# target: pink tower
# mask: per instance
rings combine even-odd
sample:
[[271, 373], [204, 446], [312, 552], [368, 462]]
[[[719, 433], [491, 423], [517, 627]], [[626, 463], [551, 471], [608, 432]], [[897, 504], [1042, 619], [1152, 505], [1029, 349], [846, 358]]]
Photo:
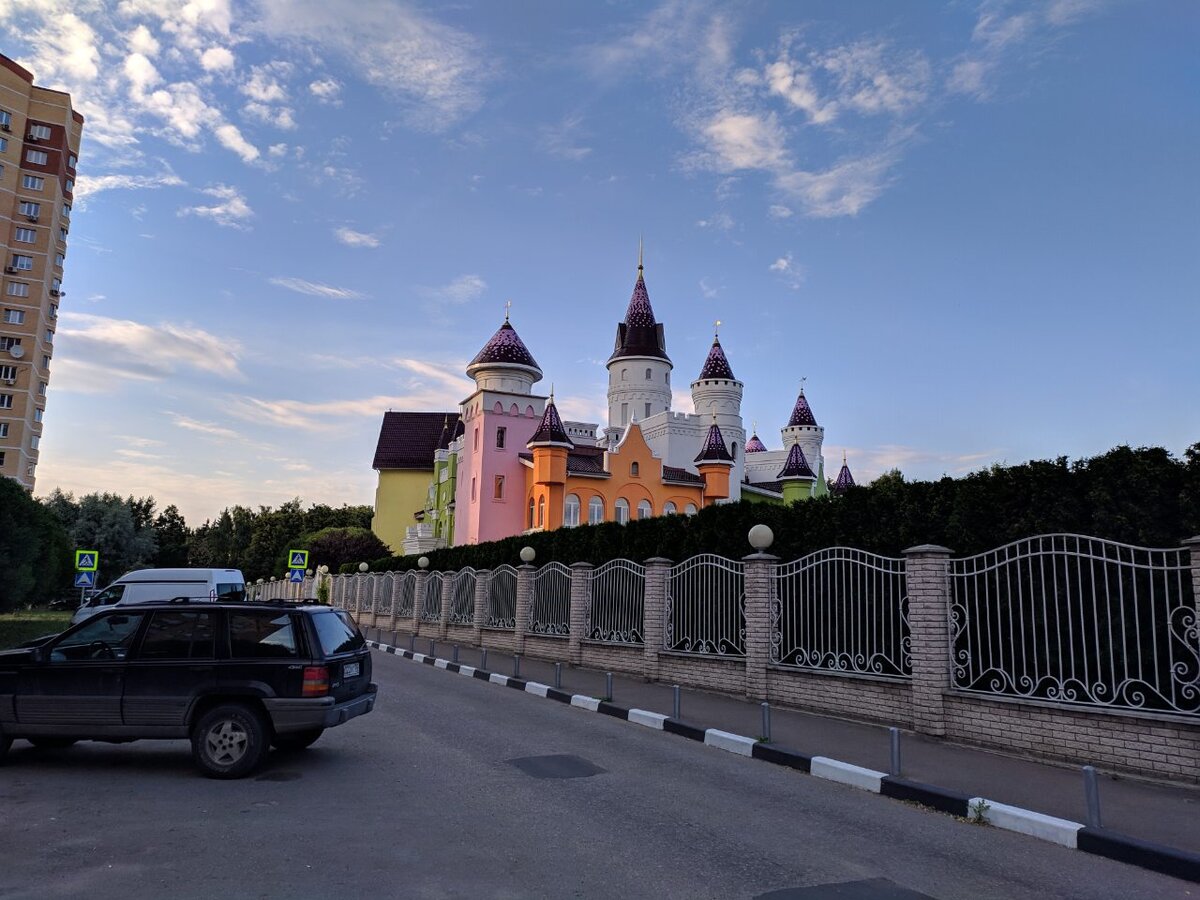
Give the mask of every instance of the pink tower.
[[543, 377], [540, 368], [506, 317], [504, 323], [467, 366], [466, 374], [475, 380], [476, 390], [460, 405], [464, 431], [458, 465], [455, 496], [454, 545], [473, 544], [511, 536], [524, 530], [525, 470], [519, 455], [539, 425], [546, 398], [532, 395], [532, 386]]

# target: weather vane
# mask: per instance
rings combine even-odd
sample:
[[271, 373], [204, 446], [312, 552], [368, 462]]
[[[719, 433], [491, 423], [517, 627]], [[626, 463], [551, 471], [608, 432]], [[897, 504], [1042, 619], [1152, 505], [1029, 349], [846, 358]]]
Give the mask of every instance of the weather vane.
[[719, 329], [722, 323], [721, 319], [714, 320], [714, 335], [715, 337], [719, 335]]
[[801, 378], [801, 384], [800, 388], [801, 394], [803, 394], [807, 377], [806, 375]]

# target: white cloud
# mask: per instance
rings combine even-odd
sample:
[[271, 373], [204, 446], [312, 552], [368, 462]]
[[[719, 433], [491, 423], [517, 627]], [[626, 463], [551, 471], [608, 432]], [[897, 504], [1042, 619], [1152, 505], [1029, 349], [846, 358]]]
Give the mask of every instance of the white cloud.
[[240, 92], [255, 101], [265, 104], [285, 102], [288, 98], [288, 93], [278, 79], [287, 76], [291, 70], [291, 64], [281, 61], [274, 61], [268, 64], [252, 66], [250, 78], [239, 87]]
[[128, 34], [128, 45], [131, 51], [150, 57], [157, 55], [160, 49], [159, 42], [145, 25], [139, 25]]
[[879, 196], [887, 185], [889, 171], [896, 161], [894, 150], [886, 150], [872, 156], [844, 160], [823, 171], [812, 172], [797, 170], [777, 175], [776, 182], [779, 187], [803, 203], [807, 215], [817, 218], [844, 216], [854, 216]]
[[276, 143], [278, 144], [273, 144], [268, 147], [268, 154], [272, 157], [277, 158], [286, 155], [289, 146], [285, 143]]
[[758, 115], [727, 110], [722, 110], [703, 127], [702, 132], [708, 142], [709, 162], [716, 171], [727, 172], [745, 169], [776, 169], [787, 163], [784, 134], [774, 114]]
[[461, 305], [474, 300], [481, 296], [487, 288], [487, 282], [477, 274], [465, 274], [457, 277], [447, 284], [437, 287], [424, 288], [420, 289], [422, 293], [439, 304]]
[[698, 286], [703, 297], [707, 299], [715, 299], [719, 294], [719, 288], [711, 284], [707, 279], [703, 278], [699, 281]]
[[178, 210], [179, 215], [195, 215], [211, 219], [221, 226], [243, 229], [249, 227], [245, 222], [255, 214], [237, 188], [229, 185], [219, 184], [203, 190], [204, 194], [216, 198], [219, 202], [210, 206], [199, 205]]
[[426, 130], [441, 131], [478, 109], [483, 103], [483, 87], [488, 75], [488, 55], [478, 39], [469, 33], [441, 23], [411, 7], [379, 3], [330, 4], [322, 0], [260, 0], [261, 19], [254, 26], [274, 39], [299, 41], [342, 56], [370, 83], [395, 96], [406, 108], [410, 124]]
[[147, 89], [161, 82], [161, 77], [154, 65], [149, 58], [141, 53], [136, 52], [130, 54], [125, 60], [123, 68], [124, 73], [131, 83], [131, 90], [136, 98], [141, 98]]
[[208, 72], [222, 72], [231, 71], [235, 64], [235, 57], [229, 49], [223, 46], [213, 46], [204, 50], [199, 57], [200, 63], [203, 69]]
[[277, 276], [269, 279], [269, 283], [298, 293], [334, 299], [358, 299], [365, 296], [361, 293], [351, 289], [338, 287], [318, 282], [309, 281], [302, 278]]
[[823, 124], [831, 121], [836, 117], [837, 103], [832, 101], [822, 101], [809, 73], [800, 69], [791, 60], [781, 59], [767, 66], [765, 76], [770, 92], [783, 98], [792, 106], [805, 112], [814, 124]]
[[579, 161], [591, 154], [592, 148], [583, 144], [577, 136], [583, 119], [577, 116], [568, 116], [556, 125], [547, 125], [540, 128], [540, 144], [543, 150], [552, 156], [572, 161]]
[[334, 232], [336, 239], [345, 246], [375, 248], [379, 246], [380, 240], [376, 235], [355, 231], [347, 227], [338, 227]]
[[333, 103], [337, 102], [342, 87], [341, 83], [331, 77], [328, 77], [310, 82], [308, 87], [311, 94], [316, 97], [322, 102]]
[[695, 225], [702, 228], [710, 228], [723, 231], [729, 231], [734, 227], [735, 223], [732, 217], [726, 211], [718, 211], [707, 218], [698, 220]]
[[216, 335], [189, 324], [161, 323], [157, 325], [76, 312], [62, 312], [57, 335], [62, 359], [56, 358], [56, 389], [80, 393], [100, 393], [111, 389], [118, 380], [162, 381], [190, 370], [233, 380], [245, 380], [239, 365], [242, 348], [237, 340]]
[[236, 439], [240, 436], [235, 430], [212, 423], [198, 420], [176, 413], [168, 411], [167, 414], [176, 426], [186, 430], [224, 439]]
[[805, 279], [805, 271], [803, 266], [795, 262], [791, 251], [778, 258], [768, 266], [769, 270], [777, 275], [793, 290], [799, 290]]
[[769, 206], [768, 212], [771, 218], [779, 220], [783, 220], [791, 217], [794, 213], [790, 207], [780, 204], [773, 204]]
[[160, 174], [142, 175], [114, 173], [96, 176], [81, 174], [77, 178], [74, 195], [76, 203], [80, 208], [84, 208], [89, 197], [104, 191], [121, 189], [137, 190], [176, 186], [182, 186], [186, 182], [168, 168]]

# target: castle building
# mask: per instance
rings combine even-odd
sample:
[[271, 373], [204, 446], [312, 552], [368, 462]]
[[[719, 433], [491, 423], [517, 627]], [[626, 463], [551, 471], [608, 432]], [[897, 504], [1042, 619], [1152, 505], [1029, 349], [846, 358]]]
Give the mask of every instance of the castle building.
[[35, 85], [33, 74], [6, 56], [0, 54], [0, 245], [5, 265], [0, 284], [0, 475], [13, 479], [31, 492], [34, 488], [44, 424], [59, 306], [64, 296], [63, 281], [77, 164], [84, 117], [73, 109], [69, 94]]
[[770, 451], [755, 431], [748, 439], [740, 410], [744, 391], [716, 334], [696, 377], [689, 385], [695, 412], [673, 411], [671, 380], [674, 364], [667, 352], [666, 329], [654, 314], [640, 258], [636, 281], [608, 361], [607, 424], [563, 421], [552, 398], [533, 393], [544, 373], [506, 315], [502, 325], [466, 367], [476, 387], [462, 402], [451, 439], [431, 452], [430, 466], [441, 465], [400, 545], [405, 553], [494, 540], [527, 532], [672, 514], [693, 514], [708, 505], [741, 500], [782, 504], [844, 491], [855, 484], [845, 460], [835, 484], [826, 484], [823, 452], [824, 430], [817, 422], [802, 388], [781, 435], [783, 449]]

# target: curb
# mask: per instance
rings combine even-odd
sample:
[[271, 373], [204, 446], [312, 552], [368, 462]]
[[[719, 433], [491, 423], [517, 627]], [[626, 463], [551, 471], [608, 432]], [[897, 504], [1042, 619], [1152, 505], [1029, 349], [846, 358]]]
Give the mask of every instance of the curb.
[[373, 641], [365, 641], [371, 648], [474, 678], [703, 743], [708, 746], [806, 773], [816, 777], [919, 805], [968, 820], [976, 809], [981, 820], [986, 824], [1200, 884], [1200, 855], [1105, 829], [1098, 828], [888, 774], [825, 757], [805, 755], [780, 746], [717, 729], [708, 729], [652, 711], [627, 708], [590, 696], [566, 692], [543, 684], [490, 672]]

